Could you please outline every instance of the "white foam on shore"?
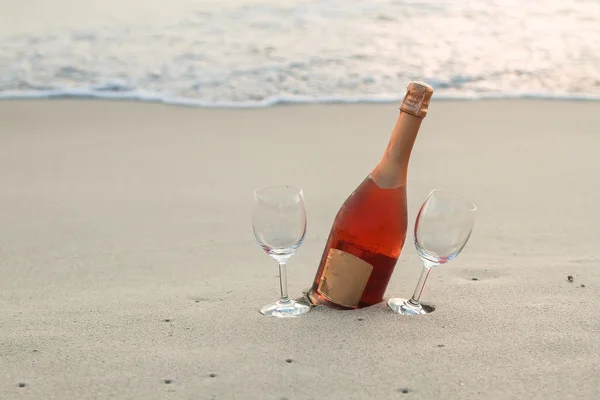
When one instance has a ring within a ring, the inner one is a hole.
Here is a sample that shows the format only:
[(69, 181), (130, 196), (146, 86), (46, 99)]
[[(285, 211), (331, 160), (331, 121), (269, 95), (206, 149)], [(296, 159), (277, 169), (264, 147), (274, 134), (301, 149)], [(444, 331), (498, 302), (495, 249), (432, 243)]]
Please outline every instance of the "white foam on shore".
[[(237, 0), (230, 2), (174, 2), (175, 12), (166, 14), (161, 6), (137, 19), (134, 11), (126, 21), (109, 18), (66, 25), (49, 22), (40, 24), (39, 29), (0, 33), (0, 98), (76, 97), (137, 100), (206, 107), (260, 107), (285, 103), (345, 103), (398, 101), (410, 80), (422, 80), (434, 86), (437, 98), (468, 99), (501, 98), (598, 99), (600, 95), (600, 55), (597, 50), (600, 37), (595, 16), (600, 14), (600, 3), (569, 0), (544, 5), (513, 0), (492, 0), (474, 5), (470, 1), (424, 0), (411, 2), (382, 0), (359, 2), (348, 8), (345, 0), (290, 1), (262, 0)], [(147, 8), (141, 0), (136, 7)]]
[[(0, 92), (0, 100), (23, 99), (79, 98), (84, 99), (95, 99), (137, 101), (153, 103), (161, 103), (182, 106), (214, 108), (258, 108), (289, 104), (347, 104), (370, 103), (388, 103), (401, 101), (403, 96), (358, 96), (354, 97), (336, 96), (323, 96), (319, 97), (303, 96), (273, 96), (259, 101), (208, 101), (200, 99), (167, 96), (160, 93), (153, 93), (141, 91), (118, 92), (104, 91), (94, 91), (87, 89), (74, 89), (11, 91)], [(434, 93), (434, 98), (438, 100), (466, 100), (515, 99), (565, 100), (570, 101), (600, 101), (600, 94), (592, 93), (588, 94), (559, 93), (553, 94), (537, 93)]]

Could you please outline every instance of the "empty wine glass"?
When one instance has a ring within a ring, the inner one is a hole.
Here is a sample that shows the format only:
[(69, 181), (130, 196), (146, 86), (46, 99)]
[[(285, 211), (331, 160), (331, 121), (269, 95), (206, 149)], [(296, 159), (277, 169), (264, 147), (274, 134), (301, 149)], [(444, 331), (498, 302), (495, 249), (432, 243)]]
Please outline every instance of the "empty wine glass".
[(404, 315), (419, 315), (429, 313), (419, 302), (425, 283), (432, 268), (442, 265), (455, 258), (463, 249), (470, 237), (474, 226), (476, 206), (465, 198), (444, 190), (436, 189), (429, 193), (420, 209), (415, 222), (414, 233), (414, 244), (423, 263), (423, 268), (415, 290), (411, 299), (394, 298), (388, 299), (388, 305), (394, 312)]
[(280, 317), (294, 317), (308, 312), (311, 308), (304, 304), (298, 303), (288, 297), (286, 264), (290, 257), (295, 254), (305, 238), (307, 219), (302, 189), (290, 186), (271, 186), (258, 189), (254, 193), (254, 204), (252, 216), (253, 231), (256, 239), (266, 253), (276, 260), (279, 264), (279, 270), (281, 297), (278, 301), (262, 308), (260, 312), (265, 315)]

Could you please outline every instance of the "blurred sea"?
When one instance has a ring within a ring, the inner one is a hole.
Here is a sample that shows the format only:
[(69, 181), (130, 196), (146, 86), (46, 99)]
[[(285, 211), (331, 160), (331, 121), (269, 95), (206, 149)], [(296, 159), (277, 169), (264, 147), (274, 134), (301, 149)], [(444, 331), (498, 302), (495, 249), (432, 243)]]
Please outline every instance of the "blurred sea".
[(203, 106), (245, 107), (298, 102), (373, 102), (396, 101), (401, 98), (409, 80), (423, 80), (436, 88), (435, 97), (468, 99), (525, 97), (600, 100), (600, 0), (495, 0), (477, 1), (455, 0), (229, 0), (200, 1), (120, 0), (56, 0), (0, 0), (0, 98), (89, 97), (141, 100)]

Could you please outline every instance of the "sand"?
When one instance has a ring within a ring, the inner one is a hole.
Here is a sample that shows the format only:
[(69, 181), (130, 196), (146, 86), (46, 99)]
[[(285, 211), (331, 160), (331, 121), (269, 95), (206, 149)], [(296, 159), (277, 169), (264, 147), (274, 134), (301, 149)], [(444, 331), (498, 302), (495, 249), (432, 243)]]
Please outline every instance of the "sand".
[[(203, 109), (120, 102), (55, 100), (0, 101), (0, 398), (5, 399), (527, 399), (600, 399), (600, 257), (597, 250), (600, 236), (599, 142), (600, 103), (547, 101), (434, 101), (414, 147), (409, 172), (409, 236), (418, 206), (432, 188), (444, 188), (466, 196), (478, 205), (478, 220), (471, 240), (457, 259), (432, 272), (422, 299), (437, 309), (425, 317), (399, 317), (382, 304), (361, 310), (340, 312), (318, 307), (301, 318), (283, 320), (262, 316), (257, 310), (278, 297), (277, 264), (262, 251), (253, 238), (250, 222), (253, 189), (270, 184), (292, 184), (304, 188), (308, 215), (307, 240), (289, 263), (289, 293), (296, 298), (311, 284), (335, 211), (380, 158), (396, 118), (398, 105), (310, 105), (238, 110)], [(386, 292), (386, 297), (410, 296), (420, 272), (420, 262), (409, 239)]]

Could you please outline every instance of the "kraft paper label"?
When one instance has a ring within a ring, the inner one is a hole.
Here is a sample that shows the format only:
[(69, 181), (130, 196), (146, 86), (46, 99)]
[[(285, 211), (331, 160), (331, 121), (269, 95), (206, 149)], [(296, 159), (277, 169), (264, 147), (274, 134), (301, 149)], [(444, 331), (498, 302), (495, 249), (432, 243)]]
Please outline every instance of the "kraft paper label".
[(328, 254), (321, 280), (317, 289), (318, 292), (332, 302), (347, 307), (356, 307), (360, 300), (372, 271), (374, 267), (367, 262), (353, 255), (337, 249), (331, 249)]

